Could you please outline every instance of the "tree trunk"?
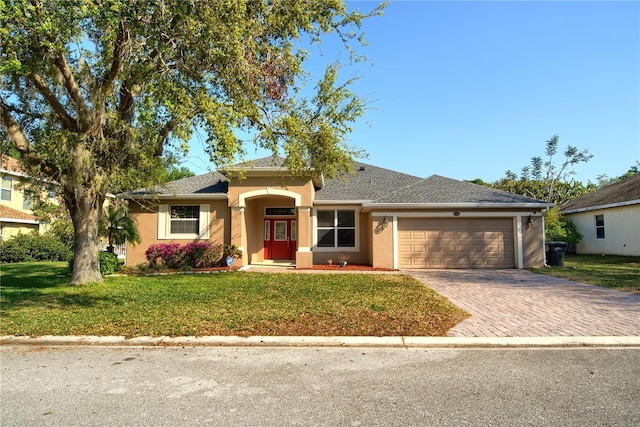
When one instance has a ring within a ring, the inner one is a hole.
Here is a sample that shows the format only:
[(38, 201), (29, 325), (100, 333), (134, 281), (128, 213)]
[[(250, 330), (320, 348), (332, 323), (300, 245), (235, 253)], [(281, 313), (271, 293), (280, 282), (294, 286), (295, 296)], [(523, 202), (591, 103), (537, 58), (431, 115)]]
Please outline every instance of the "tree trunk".
[(73, 271), (70, 285), (79, 285), (104, 282), (100, 271), (98, 254), (99, 248), (98, 220), (104, 197), (80, 185), (76, 185), (73, 198), (65, 197), (65, 201), (69, 200), (73, 202), (67, 204), (74, 226), (74, 234), (75, 238)]

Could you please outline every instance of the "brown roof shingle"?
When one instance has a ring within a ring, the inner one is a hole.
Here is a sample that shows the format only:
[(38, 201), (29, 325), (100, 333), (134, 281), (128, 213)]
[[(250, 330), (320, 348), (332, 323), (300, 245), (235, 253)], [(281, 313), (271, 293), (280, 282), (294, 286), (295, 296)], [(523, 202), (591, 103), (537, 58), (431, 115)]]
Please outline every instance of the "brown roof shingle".
[(38, 219), (32, 215), (6, 206), (0, 205), (0, 218), (4, 219), (23, 220), (31, 221), (35, 221)]
[(567, 202), (561, 206), (562, 213), (569, 213), (582, 210), (588, 210), (604, 206), (620, 204), (633, 204), (634, 201), (640, 204), (640, 174), (636, 174), (617, 182), (598, 189), (594, 192), (580, 196)]

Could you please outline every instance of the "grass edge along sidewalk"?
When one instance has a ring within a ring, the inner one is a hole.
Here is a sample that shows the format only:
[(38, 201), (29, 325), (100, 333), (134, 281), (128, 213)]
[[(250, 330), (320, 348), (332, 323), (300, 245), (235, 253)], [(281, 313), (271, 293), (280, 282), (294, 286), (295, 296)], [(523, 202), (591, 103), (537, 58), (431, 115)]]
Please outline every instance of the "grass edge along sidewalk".
[(66, 263), (21, 263), (3, 265), (0, 274), (1, 291), (0, 296), (1, 317), (0, 335), (34, 336), (51, 335), (80, 335), (136, 337), (149, 336), (312, 336), (444, 336), (447, 330), (469, 316), (446, 299), (407, 275), (331, 274), (304, 274), (236, 272), (202, 275), (136, 276), (107, 277), (104, 283), (78, 287), (69, 287)]

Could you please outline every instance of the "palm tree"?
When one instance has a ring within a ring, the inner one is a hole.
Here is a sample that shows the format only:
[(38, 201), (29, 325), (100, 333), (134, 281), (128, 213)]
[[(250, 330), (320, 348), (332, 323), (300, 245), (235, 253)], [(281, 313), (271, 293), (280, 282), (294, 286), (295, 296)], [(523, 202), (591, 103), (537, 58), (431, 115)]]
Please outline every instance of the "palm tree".
[(129, 216), (128, 207), (124, 204), (116, 202), (109, 204), (104, 210), (100, 220), (99, 229), (100, 235), (107, 237), (108, 241), (107, 251), (114, 253), (114, 246), (117, 244), (122, 244), (127, 241), (134, 245), (141, 242), (136, 223), (134, 219)]

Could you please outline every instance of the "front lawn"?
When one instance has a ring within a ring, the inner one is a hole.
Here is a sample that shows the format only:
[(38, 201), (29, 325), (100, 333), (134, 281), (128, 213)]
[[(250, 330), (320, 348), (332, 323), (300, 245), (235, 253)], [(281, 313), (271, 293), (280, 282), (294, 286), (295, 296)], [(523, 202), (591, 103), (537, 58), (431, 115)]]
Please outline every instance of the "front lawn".
[(64, 263), (21, 263), (1, 265), (0, 270), (0, 335), (55, 335), (192, 336), (221, 335), (378, 336), (440, 336), (469, 315), (438, 294), (406, 275), (386, 274), (316, 274), (229, 272), (212, 274), (107, 277), (104, 283), (79, 287), (66, 286), (69, 280)]
[(601, 255), (565, 255), (564, 268), (554, 267), (550, 267), (531, 270), (536, 272), (583, 283), (591, 284), (628, 292), (640, 293), (640, 257), (625, 256)]

